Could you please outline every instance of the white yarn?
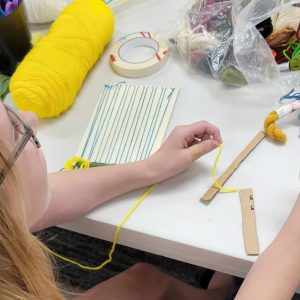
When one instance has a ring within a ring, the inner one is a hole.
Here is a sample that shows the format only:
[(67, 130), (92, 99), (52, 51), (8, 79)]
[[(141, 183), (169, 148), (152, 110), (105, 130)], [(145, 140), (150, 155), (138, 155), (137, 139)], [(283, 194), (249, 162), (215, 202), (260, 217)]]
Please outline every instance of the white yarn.
[(221, 42), (221, 41), (212, 35), (208, 33), (195, 33), (190, 29), (188, 24), (187, 24), (186, 20), (182, 20), (179, 24), (176, 38), (176, 42), (177, 48), (180, 54), (185, 58), (189, 58), (192, 51), (202, 49), (206, 51), (215, 49)]
[(294, 28), (295, 31), (297, 31), (299, 25), (300, 17), (300, 7), (292, 6), (288, 6), (288, 7), (282, 10), (278, 13), (272, 16), (273, 30), (277, 31), (286, 27), (290, 27)]
[(58, 16), (63, 9), (72, 2), (74, 1), (72, 0), (26, 0), (24, 1), (26, 8), (27, 12), (29, 21), (31, 23), (45, 23), (54, 21)]

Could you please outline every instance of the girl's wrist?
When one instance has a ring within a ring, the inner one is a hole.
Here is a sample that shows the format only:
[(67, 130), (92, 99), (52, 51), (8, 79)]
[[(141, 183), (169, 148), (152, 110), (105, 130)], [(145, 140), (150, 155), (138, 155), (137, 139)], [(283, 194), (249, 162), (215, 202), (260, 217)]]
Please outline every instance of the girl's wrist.
[(146, 181), (147, 180), (149, 185), (159, 182), (162, 175), (161, 169), (154, 155), (153, 155), (140, 162), (143, 163), (143, 169), (145, 173), (146, 177)]

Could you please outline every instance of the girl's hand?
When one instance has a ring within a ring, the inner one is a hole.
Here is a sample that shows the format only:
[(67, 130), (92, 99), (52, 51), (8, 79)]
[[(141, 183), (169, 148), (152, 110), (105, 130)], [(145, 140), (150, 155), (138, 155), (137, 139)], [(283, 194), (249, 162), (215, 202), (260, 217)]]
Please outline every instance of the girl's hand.
[(206, 154), (218, 147), (222, 142), (219, 129), (206, 121), (201, 121), (189, 125), (177, 126), (171, 133), (159, 150), (148, 159), (149, 167), (155, 175), (156, 181), (158, 182), (178, 174), (191, 165), (193, 161)]

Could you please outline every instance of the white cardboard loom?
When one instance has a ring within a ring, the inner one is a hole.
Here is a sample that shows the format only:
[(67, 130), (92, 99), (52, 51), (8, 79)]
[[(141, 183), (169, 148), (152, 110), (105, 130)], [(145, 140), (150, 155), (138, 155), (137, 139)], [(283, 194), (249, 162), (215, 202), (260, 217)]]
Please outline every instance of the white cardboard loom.
[(160, 147), (179, 92), (179, 88), (173, 88), (157, 86), (152, 86), (132, 85), (123, 83), (119, 83), (114, 85), (105, 85), (104, 89), (99, 99), (76, 154), (91, 161), (112, 164), (116, 164), (141, 160), (151, 155)]

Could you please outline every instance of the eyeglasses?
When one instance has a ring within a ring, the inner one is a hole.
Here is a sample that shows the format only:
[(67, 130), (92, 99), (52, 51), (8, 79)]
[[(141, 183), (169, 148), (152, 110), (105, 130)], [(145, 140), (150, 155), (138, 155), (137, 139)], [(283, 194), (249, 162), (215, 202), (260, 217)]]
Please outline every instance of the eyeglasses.
[[(34, 133), (31, 127), (16, 113), (13, 109), (6, 105), (4, 105), (5, 108), (14, 128), (17, 144), (8, 159), (6, 165), (7, 169), (11, 169), (14, 164), (21, 153), (30, 139), (33, 141), (36, 148), (40, 148), (42, 146), (41, 145)], [(1, 185), (6, 175), (4, 170), (0, 170), (0, 183)]]

